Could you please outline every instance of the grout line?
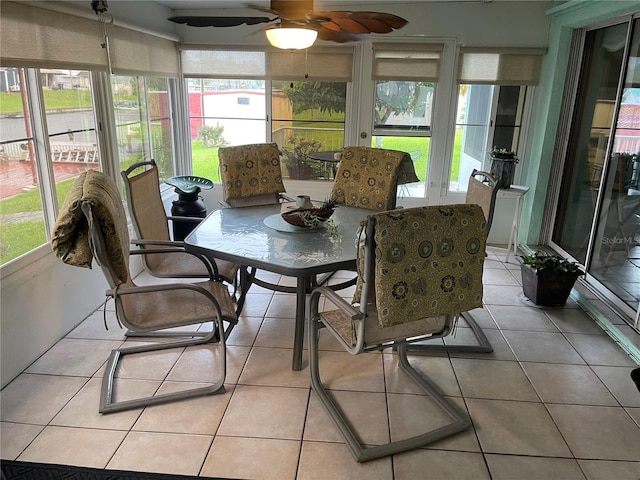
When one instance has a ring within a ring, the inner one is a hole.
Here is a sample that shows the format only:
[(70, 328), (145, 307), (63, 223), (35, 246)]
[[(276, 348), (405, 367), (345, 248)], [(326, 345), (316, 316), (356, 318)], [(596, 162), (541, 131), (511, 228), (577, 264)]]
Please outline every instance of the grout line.
[(623, 334), (614, 325), (605, 315), (593, 306), (584, 295), (574, 288), (571, 292), (571, 296), (582, 309), (591, 316), (607, 335), (611, 337), (636, 363), (640, 365), (640, 350)]

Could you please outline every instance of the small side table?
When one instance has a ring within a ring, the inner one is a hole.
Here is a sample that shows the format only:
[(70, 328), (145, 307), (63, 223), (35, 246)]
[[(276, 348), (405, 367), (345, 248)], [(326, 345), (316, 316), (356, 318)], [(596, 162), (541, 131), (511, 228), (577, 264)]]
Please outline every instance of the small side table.
[(516, 202), (509, 238), (505, 260), (508, 264), (511, 253), (511, 248), (513, 245), (513, 251), (514, 257), (517, 253), (517, 238), (520, 221), (520, 217), (522, 206), (522, 200), (525, 194), (530, 190), (528, 186), (512, 185), (506, 189), (500, 189), (498, 192), (498, 197), (515, 198)]

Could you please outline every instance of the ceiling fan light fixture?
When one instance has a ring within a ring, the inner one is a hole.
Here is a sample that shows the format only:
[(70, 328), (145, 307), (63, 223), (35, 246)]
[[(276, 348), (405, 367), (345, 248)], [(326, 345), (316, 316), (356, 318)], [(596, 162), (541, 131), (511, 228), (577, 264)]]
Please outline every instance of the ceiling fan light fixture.
[(303, 28), (285, 27), (275, 27), (266, 30), (266, 35), (271, 45), (277, 48), (284, 49), (305, 49), (313, 45), (318, 35), (318, 31)]

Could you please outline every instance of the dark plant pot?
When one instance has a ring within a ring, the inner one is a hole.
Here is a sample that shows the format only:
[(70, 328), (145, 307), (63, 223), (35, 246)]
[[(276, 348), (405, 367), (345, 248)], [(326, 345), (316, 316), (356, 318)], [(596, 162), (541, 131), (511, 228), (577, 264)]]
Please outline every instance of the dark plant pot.
[(515, 171), (515, 167), (518, 161), (519, 160), (512, 155), (508, 155), (494, 154), (491, 159), (490, 173), (496, 178), (497, 182), (498, 188), (510, 188), (510, 187), (514, 180)]
[(546, 270), (537, 271), (533, 268), (527, 265), (522, 264), (521, 269), (524, 295), (537, 305), (546, 306), (561, 306), (565, 304), (576, 281), (579, 276), (579, 273), (563, 272), (557, 272)]

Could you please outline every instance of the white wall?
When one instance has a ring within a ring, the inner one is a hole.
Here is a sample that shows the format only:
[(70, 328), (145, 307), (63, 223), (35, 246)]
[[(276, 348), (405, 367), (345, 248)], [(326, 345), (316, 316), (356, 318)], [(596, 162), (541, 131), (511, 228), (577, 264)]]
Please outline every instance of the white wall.
[(104, 301), (107, 285), (101, 272), (95, 267), (91, 270), (65, 265), (52, 254), (50, 246), (46, 245), (39, 250), (41, 254), (37, 260), (25, 264), (19, 269), (9, 274), (2, 268), (0, 315), (0, 379), (2, 388), (11, 380), (83, 320)]

